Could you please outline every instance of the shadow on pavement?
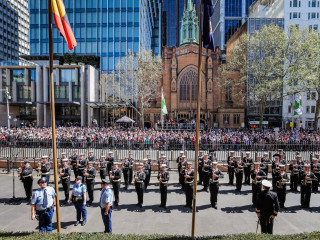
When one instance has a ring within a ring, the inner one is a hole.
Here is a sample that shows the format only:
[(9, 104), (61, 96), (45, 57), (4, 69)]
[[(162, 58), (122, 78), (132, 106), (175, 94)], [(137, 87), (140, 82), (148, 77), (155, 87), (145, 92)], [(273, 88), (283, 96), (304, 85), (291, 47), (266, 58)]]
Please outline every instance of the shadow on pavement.
[(245, 205), (243, 206), (233, 207), (229, 207), (221, 208), (221, 211), (223, 211), (227, 213), (243, 213), (244, 211), (255, 212), (255, 209), (251, 206), (253, 205)]
[(0, 204), (9, 205), (20, 205), (24, 203), (28, 203), (30, 201), (28, 201), (23, 198), (18, 198), (12, 199), (14, 198), (1, 198), (0, 200)]

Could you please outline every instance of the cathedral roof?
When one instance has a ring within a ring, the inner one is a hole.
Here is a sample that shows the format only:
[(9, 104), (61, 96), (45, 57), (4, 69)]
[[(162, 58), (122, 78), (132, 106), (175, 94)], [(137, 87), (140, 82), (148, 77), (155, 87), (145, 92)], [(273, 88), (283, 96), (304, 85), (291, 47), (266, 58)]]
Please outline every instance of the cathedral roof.
[(198, 19), (195, 6), (192, 2), (192, 0), (188, 0), (187, 6), (185, 8), (183, 14), (181, 23), (180, 38), (180, 46), (184, 45), (193, 44), (198, 44), (199, 42), (199, 32)]

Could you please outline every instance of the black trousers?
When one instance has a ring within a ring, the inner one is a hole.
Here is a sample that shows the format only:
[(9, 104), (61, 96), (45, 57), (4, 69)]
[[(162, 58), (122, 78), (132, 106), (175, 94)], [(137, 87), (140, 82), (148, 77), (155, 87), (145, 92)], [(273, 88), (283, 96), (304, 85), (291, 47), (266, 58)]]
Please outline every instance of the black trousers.
[(127, 188), (129, 184), (129, 170), (125, 170), (123, 171), (124, 179), (125, 188)]
[(178, 167), (179, 180), (179, 184), (183, 185), (182, 184), (182, 180), (180, 170), (182, 169)]
[(229, 167), (228, 168), (229, 181), (230, 182), (228, 183), (233, 185), (234, 179), (234, 168), (232, 167), (233, 168)]
[(167, 196), (167, 184), (160, 183), (160, 188), (161, 200), (161, 204), (162, 206), (166, 206)]
[(133, 179), (133, 170), (131, 167), (129, 170), (129, 184), (131, 184)]
[(301, 185), (301, 203), (302, 207), (310, 207), (311, 191), (311, 184), (306, 184), (308, 185)]
[(210, 183), (210, 198), (211, 206), (213, 206), (213, 207), (217, 205), (217, 200), (219, 189), (219, 185), (216, 181), (215, 183)]
[(145, 189), (146, 191), (149, 184), (150, 180), (150, 174), (148, 173), (146, 174), (145, 183)]
[(186, 200), (186, 204), (187, 206), (192, 207), (193, 191), (193, 184), (190, 184), (186, 183), (185, 186)]
[(203, 180), (203, 174), (202, 167), (200, 167), (198, 168), (199, 178), (199, 184), (202, 184)]
[(107, 164), (107, 172), (108, 176), (109, 174), (112, 169), (112, 164)]
[(243, 178), (243, 172), (241, 171), (235, 174), (236, 176), (236, 189), (239, 191), (241, 191)]
[(261, 191), (261, 183), (257, 184), (252, 183), (252, 202), (255, 206), (256, 205), (258, 196)]
[(73, 166), (73, 170), (75, 178), (77, 178), (79, 174), (79, 172), (77, 166)]
[(296, 191), (297, 191), (298, 183), (299, 179), (299, 175), (297, 174), (291, 174), (290, 179), (290, 189)]
[(203, 175), (203, 187), (206, 191), (208, 189), (209, 181), (209, 172), (204, 172), (202, 173)]
[(104, 179), (106, 179), (107, 173), (107, 169), (106, 168), (102, 168), (101, 170), (100, 168), (100, 176), (101, 180)]
[(278, 188), (277, 186), (276, 190), (277, 188), (277, 193), (280, 206), (280, 207), (284, 207), (284, 206), (286, 199), (286, 186), (281, 187), (283, 188)]
[(250, 184), (250, 168), (244, 168), (244, 177), (245, 175), (244, 183), (249, 184)]
[(320, 176), (320, 174), (318, 173), (314, 173), (318, 180), (314, 181), (313, 179), (312, 184), (312, 190), (314, 191), (318, 191), (319, 182)]
[(33, 177), (31, 176), (32, 177), (27, 177), (23, 179), (23, 183), (25, 191), (26, 197), (29, 199), (31, 199), (32, 195), (32, 189), (33, 181)]
[(69, 200), (69, 196), (70, 182), (70, 177), (69, 177), (65, 179), (63, 179), (61, 180), (65, 196), (65, 201), (68, 201)]
[(90, 180), (87, 179), (86, 183), (87, 187), (87, 189), (89, 197), (89, 202), (93, 202), (94, 198), (94, 193), (93, 195), (94, 187), (94, 183), (95, 183), (94, 179)]
[(270, 219), (270, 216), (266, 216), (262, 215), (260, 217), (261, 233), (273, 234), (273, 219)]
[(144, 183), (136, 183), (136, 189), (138, 200), (138, 204), (143, 204), (143, 197), (145, 188)]
[(119, 204), (119, 194), (120, 186), (120, 182), (113, 182), (112, 184), (114, 193), (115, 199), (114, 203), (117, 204)]

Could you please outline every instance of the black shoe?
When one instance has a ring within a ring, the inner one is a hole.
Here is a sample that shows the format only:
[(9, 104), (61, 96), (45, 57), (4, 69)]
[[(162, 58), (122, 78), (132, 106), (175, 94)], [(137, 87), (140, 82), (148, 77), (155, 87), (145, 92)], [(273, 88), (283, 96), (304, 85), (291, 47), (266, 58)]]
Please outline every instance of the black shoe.
[(139, 206), (141, 204), (137, 203), (136, 206)]
[(142, 208), (143, 207), (142, 204), (139, 204), (139, 207)]
[(188, 207), (188, 205), (184, 205), (184, 207)]
[(214, 208), (217, 210), (217, 206), (215, 204)]
[(74, 226), (78, 226), (79, 225), (79, 221), (76, 221), (74, 224)]
[(166, 209), (167, 209), (166, 205), (164, 205), (163, 208)]
[(257, 206), (254, 204), (252, 204), (252, 207), (255, 208)]
[(113, 204), (117, 207), (119, 204), (118, 203), (115, 203)]
[(86, 225), (86, 221), (83, 221), (81, 225), (84, 226)]

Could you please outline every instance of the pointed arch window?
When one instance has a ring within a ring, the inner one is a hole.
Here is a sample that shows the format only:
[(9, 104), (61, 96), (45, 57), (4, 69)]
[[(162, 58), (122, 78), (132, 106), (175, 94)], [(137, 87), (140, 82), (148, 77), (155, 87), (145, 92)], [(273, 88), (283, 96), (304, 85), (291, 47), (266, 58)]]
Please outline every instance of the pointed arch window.
[(186, 33), (186, 29), (184, 27), (183, 32), (183, 39), (187, 38)]
[(197, 75), (195, 71), (189, 70), (182, 76), (180, 83), (180, 101), (195, 101), (197, 98)]
[(192, 30), (192, 26), (189, 26), (189, 39), (192, 39), (193, 37)]

